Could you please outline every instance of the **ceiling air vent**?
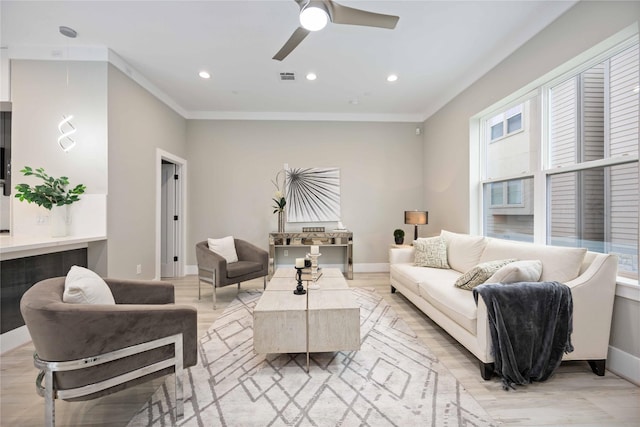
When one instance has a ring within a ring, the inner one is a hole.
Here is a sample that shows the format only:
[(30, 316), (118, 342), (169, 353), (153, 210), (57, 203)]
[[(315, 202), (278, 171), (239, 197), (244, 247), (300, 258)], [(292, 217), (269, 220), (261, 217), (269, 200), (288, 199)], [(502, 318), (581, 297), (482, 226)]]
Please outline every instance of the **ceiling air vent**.
[(279, 73), (279, 80), (283, 82), (294, 81), (295, 81), (295, 73), (291, 72), (283, 72)]

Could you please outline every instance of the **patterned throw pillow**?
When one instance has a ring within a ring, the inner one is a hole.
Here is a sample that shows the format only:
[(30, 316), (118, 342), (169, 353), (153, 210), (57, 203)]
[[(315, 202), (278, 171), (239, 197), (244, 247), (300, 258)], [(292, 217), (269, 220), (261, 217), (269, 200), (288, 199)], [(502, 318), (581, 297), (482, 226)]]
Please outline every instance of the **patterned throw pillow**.
[(504, 266), (510, 263), (517, 261), (516, 259), (508, 259), (506, 260), (502, 260), (490, 261), (479, 264), (461, 276), (456, 281), (455, 286), (462, 289), (471, 290), (475, 287), (483, 283), (493, 275), (497, 271)]
[(415, 265), (418, 266), (446, 269), (450, 268), (447, 261), (447, 250), (445, 240), (440, 236), (429, 238), (420, 238), (414, 241), (415, 255)]

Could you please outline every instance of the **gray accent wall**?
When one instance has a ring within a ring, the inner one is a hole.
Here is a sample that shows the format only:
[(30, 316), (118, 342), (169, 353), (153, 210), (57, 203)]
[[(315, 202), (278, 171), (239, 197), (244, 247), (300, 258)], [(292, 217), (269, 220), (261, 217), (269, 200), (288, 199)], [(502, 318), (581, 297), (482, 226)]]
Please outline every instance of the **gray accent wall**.
[[(107, 217), (108, 255), (108, 272), (110, 277), (127, 278), (154, 279), (155, 273), (156, 225), (156, 152), (158, 148), (182, 158), (186, 158), (186, 120), (113, 66), (109, 64), (108, 73), (108, 192)], [(137, 275), (137, 265), (141, 265), (141, 273)]]
[[(277, 231), (277, 219), (272, 207), (275, 188), (271, 181), (286, 163), (291, 167), (340, 167), (341, 191), (341, 212), (343, 225), (354, 233), (354, 264), (356, 269), (382, 271), (380, 264), (388, 264), (388, 250), (393, 241), (393, 229), (405, 228), (407, 242), (413, 237), (413, 227), (404, 225), (404, 210), (425, 209), (435, 205), (435, 201), (425, 203), (423, 193), (422, 137), (416, 134), (416, 125), (407, 123), (271, 121), (233, 121), (189, 120), (187, 133), (189, 169), (189, 225), (187, 245), (187, 264), (195, 265), (194, 244), (209, 237), (233, 236), (248, 240), (265, 249), (268, 245), (268, 232)], [(329, 231), (336, 227), (337, 222), (319, 224), (311, 223), (286, 223), (286, 231), (301, 231), (302, 226), (322, 225)], [(429, 225), (420, 227), (420, 235), (427, 235), (431, 230)], [(296, 255), (289, 253), (291, 265)]]

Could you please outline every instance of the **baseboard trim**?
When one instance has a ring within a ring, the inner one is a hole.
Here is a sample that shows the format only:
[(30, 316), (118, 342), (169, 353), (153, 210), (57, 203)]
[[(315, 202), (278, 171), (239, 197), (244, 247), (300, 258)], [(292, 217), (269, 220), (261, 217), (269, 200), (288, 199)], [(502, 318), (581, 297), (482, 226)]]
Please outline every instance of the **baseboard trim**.
[(639, 386), (640, 386), (640, 358), (617, 348), (609, 346), (607, 361), (607, 369), (619, 376)]
[(354, 264), (354, 272), (372, 273), (375, 272), (389, 272), (389, 263), (361, 263), (359, 264)]
[(0, 353), (4, 353), (8, 351), (12, 350), (32, 340), (26, 326), (26, 325), (20, 327), (6, 332), (0, 335)]

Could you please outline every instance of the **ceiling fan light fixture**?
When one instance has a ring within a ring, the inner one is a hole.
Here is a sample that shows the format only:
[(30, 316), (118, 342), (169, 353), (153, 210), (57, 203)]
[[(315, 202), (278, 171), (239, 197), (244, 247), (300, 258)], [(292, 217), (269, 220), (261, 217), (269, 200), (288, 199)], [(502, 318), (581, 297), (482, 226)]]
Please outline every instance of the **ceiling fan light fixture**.
[(318, 31), (324, 28), (327, 24), (329, 20), (328, 13), (323, 9), (319, 7), (313, 6), (308, 6), (303, 9), (300, 13), (300, 23), (302, 27), (310, 31)]

